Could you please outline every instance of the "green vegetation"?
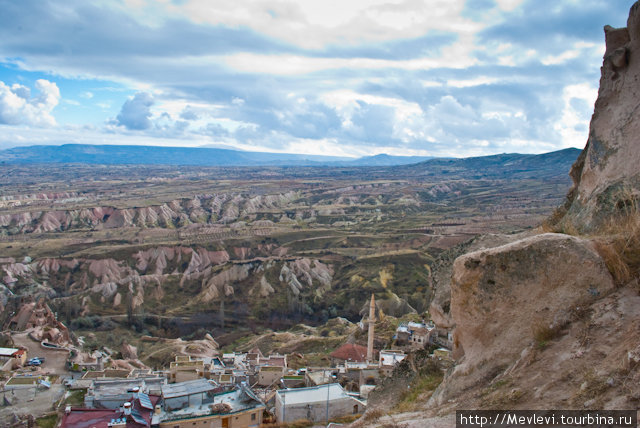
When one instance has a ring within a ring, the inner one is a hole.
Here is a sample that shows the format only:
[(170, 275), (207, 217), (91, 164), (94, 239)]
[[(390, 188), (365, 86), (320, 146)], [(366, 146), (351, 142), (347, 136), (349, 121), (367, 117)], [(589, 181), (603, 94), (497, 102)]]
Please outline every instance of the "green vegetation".
[(84, 405), (84, 398), (87, 391), (83, 389), (76, 390), (70, 391), (64, 401), (64, 405), (67, 405), (79, 407)]
[(58, 415), (59, 414), (56, 413), (38, 418), (35, 421), (37, 426), (41, 428), (55, 428), (57, 424), (58, 420)]
[(444, 374), (440, 371), (438, 372), (419, 376), (408, 385), (407, 391), (403, 393), (395, 410), (399, 413), (407, 412), (417, 410), (418, 404), (423, 404), (442, 381)]

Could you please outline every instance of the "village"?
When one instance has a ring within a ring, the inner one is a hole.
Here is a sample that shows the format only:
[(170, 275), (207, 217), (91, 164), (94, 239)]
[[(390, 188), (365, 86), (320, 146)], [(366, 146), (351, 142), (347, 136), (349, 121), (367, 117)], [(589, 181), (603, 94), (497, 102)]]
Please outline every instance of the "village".
[(330, 353), (331, 364), (326, 366), (292, 368), (287, 355), (274, 354), (264, 355), (257, 347), (247, 352), (227, 352), (209, 356), (175, 355), (169, 366), (159, 369), (122, 367), (112, 360), (107, 348), (87, 353), (59, 345), (69, 334), (67, 328), (57, 320), (46, 304), (35, 302), (14, 316), (10, 324), (12, 337), (25, 345), (0, 349), (0, 395), (0, 420), (9, 427), (35, 426), (38, 418), (48, 419), (51, 425), (62, 428), (187, 427), (236, 428), (240, 427), (287, 426), (295, 422), (299, 426), (335, 426), (355, 420), (366, 411), (369, 395), (384, 378), (394, 375), (394, 369), (414, 351), (429, 349), (431, 358), (441, 361), (444, 368), (451, 364), (451, 333), (437, 328), (431, 321), (401, 323), (396, 329), (393, 348), (387, 349), (374, 349), (376, 313), (375, 299), (372, 294), (367, 315), (359, 326), (366, 331), (367, 346), (346, 342)]

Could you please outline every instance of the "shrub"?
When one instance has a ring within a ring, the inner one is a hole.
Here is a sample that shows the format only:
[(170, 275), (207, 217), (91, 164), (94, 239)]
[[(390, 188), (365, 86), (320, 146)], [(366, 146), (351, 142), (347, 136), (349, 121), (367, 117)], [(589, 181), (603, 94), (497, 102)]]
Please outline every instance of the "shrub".
[(551, 340), (555, 339), (559, 335), (560, 329), (549, 324), (543, 322), (539, 322), (534, 325), (533, 330), (534, 339), (537, 347), (541, 349), (545, 348)]

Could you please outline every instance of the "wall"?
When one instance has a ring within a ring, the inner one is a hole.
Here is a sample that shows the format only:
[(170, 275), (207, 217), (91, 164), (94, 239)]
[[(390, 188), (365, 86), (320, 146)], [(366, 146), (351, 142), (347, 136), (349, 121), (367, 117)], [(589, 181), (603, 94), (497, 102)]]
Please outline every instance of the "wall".
[(177, 427), (182, 428), (223, 428), (224, 420), (229, 424), (224, 427), (233, 428), (248, 428), (259, 427), (262, 422), (262, 415), (264, 408), (261, 406), (257, 408), (233, 414), (215, 415), (205, 417), (185, 419), (176, 421), (167, 421), (159, 423), (159, 428), (173, 428)]
[[(283, 422), (291, 422), (304, 419), (314, 422), (324, 422), (326, 418), (327, 402), (320, 402), (305, 404), (286, 405), (284, 411), (279, 396), (276, 396), (276, 417), (278, 422), (283, 421), (283, 413), (286, 420)], [(354, 414), (354, 406), (357, 406), (356, 414), (365, 412), (365, 407), (355, 400), (349, 397), (337, 399), (329, 401), (329, 420), (345, 416)]]

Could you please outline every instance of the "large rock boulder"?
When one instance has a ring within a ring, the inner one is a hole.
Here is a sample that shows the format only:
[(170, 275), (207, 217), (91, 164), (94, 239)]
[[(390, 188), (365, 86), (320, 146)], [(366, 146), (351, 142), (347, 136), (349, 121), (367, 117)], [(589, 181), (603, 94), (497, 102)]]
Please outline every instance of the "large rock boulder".
[(441, 398), (450, 398), (459, 392), (479, 383), (486, 382), (505, 371), (520, 358), (523, 351), (539, 340), (538, 335), (546, 337), (565, 327), (580, 310), (615, 288), (613, 280), (604, 262), (589, 241), (566, 235), (549, 233), (526, 238), (503, 246), (472, 252), (458, 258), (454, 263), (451, 287), (451, 314), (457, 325), (454, 334), (454, 357), (460, 362), (439, 393)]
[(433, 264), (431, 281), (434, 293), (429, 309), (430, 315), (437, 327), (448, 330), (454, 327), (455, 323), (451, 316), (451, 290), (450, 286), (454, 262), (457, 257), (466, 253), (488, 248), (491, 248), (509, 243), (531, 235), (531, 231), (522, 233), (506, 235), (504, 234), (492, 234), (482, 235), (474, 238), (440, 254)]

